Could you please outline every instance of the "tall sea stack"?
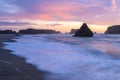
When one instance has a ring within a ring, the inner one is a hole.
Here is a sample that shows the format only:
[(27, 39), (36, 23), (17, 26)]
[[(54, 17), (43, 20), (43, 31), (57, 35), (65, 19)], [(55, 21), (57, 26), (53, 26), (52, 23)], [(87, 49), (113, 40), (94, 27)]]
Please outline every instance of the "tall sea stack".
[(86, 23), (83, 23), (83, 24), (80, 29), (78, 29), (74, 36), (75, 37), (93, 37), (93, 33), (88, 27)]

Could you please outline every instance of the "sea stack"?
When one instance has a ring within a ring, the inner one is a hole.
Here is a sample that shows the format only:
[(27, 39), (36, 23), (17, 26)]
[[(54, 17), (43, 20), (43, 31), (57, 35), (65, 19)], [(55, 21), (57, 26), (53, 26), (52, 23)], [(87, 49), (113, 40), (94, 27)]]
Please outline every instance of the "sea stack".
[(93, 37), (93, 33), (88, 27), (86, 23), (83, 23), (83, 24), (80, 29), (77, 30), (74, 36), (75, 37)]

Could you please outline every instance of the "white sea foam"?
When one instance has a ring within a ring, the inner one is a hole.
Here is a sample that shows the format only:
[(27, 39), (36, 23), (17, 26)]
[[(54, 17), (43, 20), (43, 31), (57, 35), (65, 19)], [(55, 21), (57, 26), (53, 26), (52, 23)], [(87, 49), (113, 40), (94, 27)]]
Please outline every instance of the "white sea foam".
[(26, 58), (26, 61), (34, 65), (39, 69), (43, 71), (50, 72), (45, 77), (46, 80), (120, 80), (120, 61), (119, 57), (120, 53), (119, 41), (120, 39), (113, 39), (117, 37), (118, 36), (113, 36), (109, 35), (105, 36), (106, 35), (97, 35), (93, 37), (95, 38), (75, 38), (71, 37), (71, 35), (34, 35), (29, 36), (24, 36), (18, 39), (15, 40), (18, 42), (12, 43), (5, 43), (8, 44), (5, 48), (15, 51), (13, 54)]

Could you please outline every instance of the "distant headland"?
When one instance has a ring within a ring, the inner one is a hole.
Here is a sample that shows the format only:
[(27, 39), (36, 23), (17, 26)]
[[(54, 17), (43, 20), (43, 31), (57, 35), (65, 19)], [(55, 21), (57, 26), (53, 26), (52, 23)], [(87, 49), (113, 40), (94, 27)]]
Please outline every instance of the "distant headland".
[(36, 29), (28, 28), (30, 29), (19, 30), (18, 32), (10, 30), (0, 30), (0, 34), (60, 34), (61, 32), (53, 30), (45, 29)]
[(17, 32), (16, 31), (8, 30), (0, 30), (0, 34), (16, 34)]
[(120, 25), (116, 25), (112, 26), (108, 27), (108, 28), (105, 32), (105, 34), (120, 34)]
[(28, 28), (30, 29), (21, 30), (17, 33), (22, 34), (60, 34), (61, 32), (53, 30), (45, 29), (36, 29)]

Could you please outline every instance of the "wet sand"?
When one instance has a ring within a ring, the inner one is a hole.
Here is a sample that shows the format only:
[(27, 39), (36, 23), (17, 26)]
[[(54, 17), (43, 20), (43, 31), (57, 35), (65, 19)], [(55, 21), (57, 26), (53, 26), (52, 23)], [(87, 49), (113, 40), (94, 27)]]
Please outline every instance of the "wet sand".
[(12, 54), (10, 54), (12, 51), (4, 49), (2, 48), (6, 45), (2, 43), (5, 42), (15, 42), (15, 41), (11, 39), (15, 38), (15, 36), (13, 35), (0, 35), (0, 80), (43, 80), (44, 73), (43, 72), (36, 69), (36, 67), (31, 64), (26, 63), (24, 58), (22, 58)]

